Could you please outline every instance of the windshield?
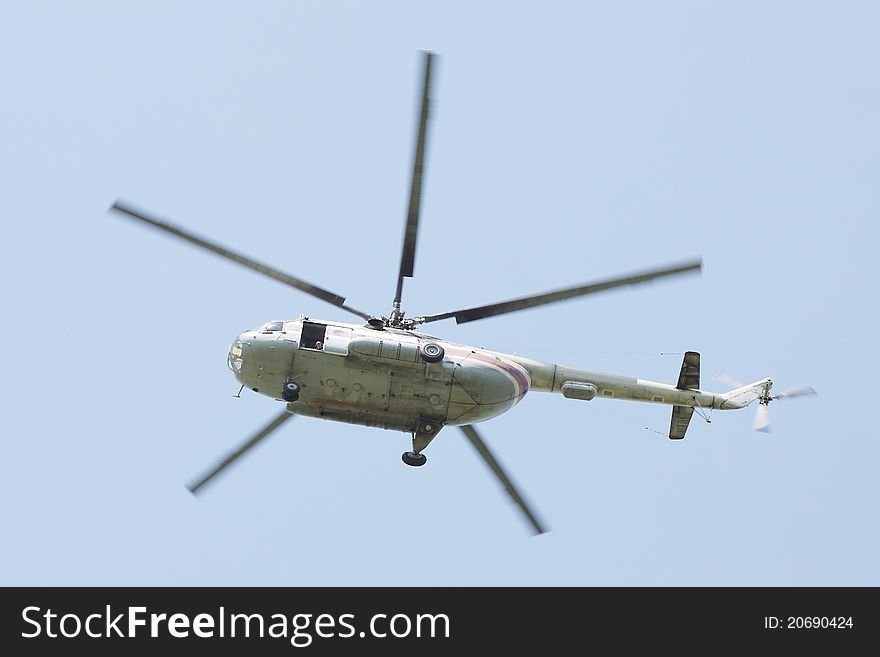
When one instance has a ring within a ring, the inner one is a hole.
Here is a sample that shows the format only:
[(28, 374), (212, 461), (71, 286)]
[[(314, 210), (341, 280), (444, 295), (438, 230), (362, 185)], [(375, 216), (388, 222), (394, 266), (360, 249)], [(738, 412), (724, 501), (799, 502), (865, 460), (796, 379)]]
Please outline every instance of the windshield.
[(277, 332), (283, 330), (283, 321), (272, 321), (265, 324), (260, 330), (264, 332)]

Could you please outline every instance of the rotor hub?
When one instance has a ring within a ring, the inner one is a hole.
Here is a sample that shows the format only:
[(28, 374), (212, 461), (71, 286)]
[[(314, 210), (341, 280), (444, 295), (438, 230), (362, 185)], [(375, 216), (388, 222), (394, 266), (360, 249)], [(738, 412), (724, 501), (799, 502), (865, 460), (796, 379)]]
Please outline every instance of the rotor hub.
[(400, 307), (400, 303), (395, 303), (391, 313), (390, 317), (383, 316), (379, 317), (374, 317), (368, 320), (368, 325), (373, 328), (379, 330), (386, 328), (392, 328), (410, 331), (415, 329), (419, 324), (424, 323), (425, 319), (421, 317), (406, 318), (406, 313)]

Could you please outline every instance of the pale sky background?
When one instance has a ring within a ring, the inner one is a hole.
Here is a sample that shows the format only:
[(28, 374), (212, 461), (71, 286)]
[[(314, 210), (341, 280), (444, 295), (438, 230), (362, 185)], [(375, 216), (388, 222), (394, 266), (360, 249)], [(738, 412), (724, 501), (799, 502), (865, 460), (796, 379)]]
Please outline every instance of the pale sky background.
[[(40, 585), (879, 585), (877, 362), (877, 219), (880, 208), (880, 8), (873, 2), (112, 2), (4, 2), (0, 11), (0, 193), (4, 354), (0, 475), (0, 584)], [(297, 417), (196, 500), (184, 486), (279, 411), (279, 403), (238, 389), (224, 359), (236, 334), (270, 319), (309, 316), (352, 321), (331, 306), (105, 212), (117, 196), (345, 296), (354, 307), (389, 312), (402, 241), (421, 48), (440, 53), (416, 274), (404, 287), (409, 314), (436, 313), (703, 255), (704, 274), (469, 324), (437, 323), (430, 330), (449, 339), (588, 368), (675, 383), (683, 350), (701, 351), (704, 389), (722, 390), (710, 377), (721, 370), (747, 381), (773, 376), (778, 390), (811, 383), (821, 396), (772, 406), (773, 434), (752, 432), (753, 410), (715, 414), (711, 425), (694, 418), (686, 440), (675, 443), (643, 427), (667, 431), (670, 408), (609, 400), (586, 403), (534, 393), (510, 413), (480, 426), (484, 436), (550, 526), (551, 533), (532, 539), (518, 513), (458, 430), (446, 429), (429, 448), (426, 468), (407, 468), (400, 459), (407, 435)]]

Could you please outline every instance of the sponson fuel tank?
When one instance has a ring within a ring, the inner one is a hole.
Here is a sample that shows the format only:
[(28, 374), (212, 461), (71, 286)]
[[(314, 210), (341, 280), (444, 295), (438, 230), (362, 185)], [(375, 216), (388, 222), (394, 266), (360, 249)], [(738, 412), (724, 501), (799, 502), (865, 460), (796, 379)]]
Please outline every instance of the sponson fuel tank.
[(452, 387), (447, 415), (447, 424), (462, 425), (490, 419), (508, 410), (522, 399), (530, 387), (529, 375), (523, 367), (489, 353), (472, 351), (463, 354), (451, 346), (446, 352), (454, 357), (458, 356), (456, 365), (453, 372)]
[(445, 423), (455, 425), (468, 424), (489, 419), (508, 410), (522, 399), (530, 385), (529, 374), (525, 368), (492, 352), (479, 351), (439, 340), (446, 354), (441, 363), (426, 363), (421, 354), (422, 347), (432, 341), (410, 335), (387, 332), (377, 332), (373, 334), (355, 334), (348, 345), (350, 355), (376, 363), (383, 362), (424, 369), (424, 379), (434, 384), (444, 382), (446, 392), (440, 395), (446, 405), (445, 409)]

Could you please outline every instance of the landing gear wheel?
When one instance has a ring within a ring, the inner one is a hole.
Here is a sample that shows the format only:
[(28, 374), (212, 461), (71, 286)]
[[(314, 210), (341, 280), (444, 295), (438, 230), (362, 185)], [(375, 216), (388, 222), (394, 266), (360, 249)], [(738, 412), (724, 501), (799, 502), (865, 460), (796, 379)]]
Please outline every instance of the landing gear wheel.
[(284, 387), (282, 393), (282, 398), (289, 403), (298, 400), (301, 387), (295, 382), (291, 381), (284, 384)]
[(402, 454), (402, 459), (404, 463), (410, 466), (417, 467), (422, 466), (426, 463), (427, 459), (425, 455), (420, 453), (418, 454), (409, 451)]
[(439, 344), (431, 342), (422, 346), (421, 351), (421, 357), (425, 362), (432, 363), (437, 363), (443, 360), (445, 353), (444, 348)]

